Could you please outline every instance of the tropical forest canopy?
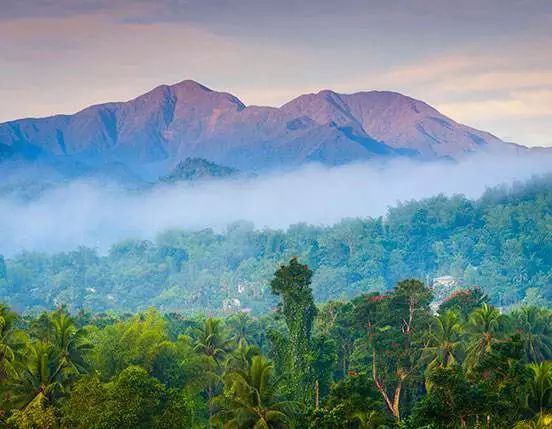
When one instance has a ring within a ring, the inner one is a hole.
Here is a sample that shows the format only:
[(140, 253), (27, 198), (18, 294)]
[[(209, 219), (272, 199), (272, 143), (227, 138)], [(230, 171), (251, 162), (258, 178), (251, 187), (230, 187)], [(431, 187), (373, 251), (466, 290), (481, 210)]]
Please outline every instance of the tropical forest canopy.
[(9, 428), (134, 429), (144, 428), (329, 429), (400, 428), (404, 429), (477, 428), (501, 429), (549, 428), (552, 420), (552, 310), (526, 304), (507, 313), (499, 311), (479, 288), (460, 289), (433, 308), (433, 290), (416, 279), (401, 280), (388, 291), (364, 293), (352, 299), (316, 305), (310, 285), (315, 273), (294, 257), (274, 272), (267, 286), (277, 310), (255, 317), (241, 311), (223, 318), (191, 316), (186, 313), (162, 313), (154, 309), (127, 315), (72, 313), (63, 307), (36, 315), (20, 315), (0, 304), (0, 426)]

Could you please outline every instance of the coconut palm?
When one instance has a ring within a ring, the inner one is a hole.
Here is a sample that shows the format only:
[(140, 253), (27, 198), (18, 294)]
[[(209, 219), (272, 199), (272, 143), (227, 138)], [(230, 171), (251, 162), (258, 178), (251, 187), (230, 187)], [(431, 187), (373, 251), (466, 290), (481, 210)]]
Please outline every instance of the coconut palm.
[(14, 365), (18, 349), (25, 343), (25, 337), (22, 332), (17, 331), (14, 327), (14, 323), (17, 317), (15, 312), (11, 311), (7, 306), (0, 304), (0, 386), (10, 377), (14, 375), (15, 371)]
[(83, 329), (77, 329), (76, 325), (73, 318), (63, 311), (58, 311), (52, 314), (51, 319), (52, 342), (58, 353), (58, 360), (64, 371), (71, 371), (78, 374), (87, 372), (88, 366), (86, 360), (86, 355), (92, 350), (92, 345), (87, 339), (87, 332)]
[(232, 332), (234, 341), (238, 343), (242, 340), (246, 340), (250, 344), (254, 344), (255, 335), (258, 334), (258, 329), (257, 324), (248, 314), (244, 312), (240, 312), (227, 318), (226, 323)]
[(283, 429), (291, 427), (291, 419), (298, 405), (293, 402), (279, 400), (277, 393), (277, 381), (273, 379), (272, 364), (263, 356), (257, 355), (252, 358), (251, 365), (247, 371), (241, 370), (234, 370), (225, 375), (225, 387), (224, 394), (213, 399), (213, 404), (218, 410), (212, 419), (213, 423), (221, 424), (226, 429)]
[(11, 392), (10, 391), (10, 385), (17, 375), (17, 363), (21, 356), (21, 352), (24, 348), (28, 340), (27, 335), (23, 332), (15, 329), (16, 314), (6, 306), (0, 304), (0, 427), (2, 418), (5, 414), (5, 409), (10, 401)]
[[(208, 373), (208, 379), (207, 394), (210, 403), (214, 394), (215, 383), (217, 378), (216, 368), (220, 368), (221, 363), (232, 348), (232, 340), (226, 334), (223, 329), (222, 322), (220, 319), (208, 318), (204, 322), (202, 326), (193, 330), (196, 337), (194, 351), (202, 353), (207, 359)], [(212, 416), (212, 409), (209, 405), (209, 415)]]
[(532, 374), (532, 377), (528, 385), (529, 389), (528, 404), (533, 411), (541, 413), (552, 410), (552, 361), (529, 364), (528, 366)]
[(226, 365), (227, 370), (242, 369), (247, 369), (251, 364), (252, 358), (255, 356), (260, 355), (260, 351), (258, 347), (253, 345), (249, 345), (247, 341), (243, 338), (239, 341), (235, 350), (228, 354), (227, 358)]
[(543, 362), (541, 361), (552, 359), (552, 312), (549, 310), (528, 305), (512, 312), (511, 317), (513, 321), (514, 328), (520, 335), (524, 343), (527, 362)]
[(228, 338), (223, 328), (221, 319), (207, 318), (201, 327), (194, 329), (195, 337), (196, 337), (194, 350), (204, 354), (214, 363), (219, 366), (228, 352), (232, 349), (232, 340)]
[(81, 329), (77, 329), (72, 318), (66, 312), (58, 311), (50, 315), (48, 330), (49, 334), (47, 339), (27, 342), (25, 352), (15, 367), (17, 373), (12, 384), (15, 395), (15, 403), (24, 408), (36, 400), (50, 402), (54, 401), (65, 389), (66, 385), (77, 375), (86, 372), (87, 364), (85, 359), (87, 352), (92, 348), (91, 344), (86, 338), (86, 332)]
[(474, 310), (470, 316), (465, 329), (467, 335), (468, 345), (466, 349), (466, 357), (464, 363), (468, 370), (473, 369), (485, 354), (490, 352), (493, 345), (503, 338), (507, 319), (494, 307), (484, 303), (480, 308)]
[(11, 389), (14, 394), (13, 401), (15, 405), (22, 409), (26, 408), (30, 404), (35, 400), (52, 402), (63, 390), (62, 375), (62, 367), (59, 363), (57, 352), (52, 344), (42, 341), (36, 341), (27, 344), (24, 359), (16, 364), (17, 372), (17, 377), (11, 384)]
[(371, 411), (356, 412), (353, 416), (353, 420), (357, 422), (359, 429), (388, 429), (391, 427), (387, 425), (387, 419), (379, 411), (373, 410)]
[(446, 367), (457, 364), (459, 359), (461, 344), (461, 337), (463, 328), (461, 323), (459, 314), (452, 310), (450, 310), (434, 318), (428, 338), (427, 345), (424, 350), (423, 355), (426, 359), (430, 361), (428, 365), (429, 370), (436, 367)]

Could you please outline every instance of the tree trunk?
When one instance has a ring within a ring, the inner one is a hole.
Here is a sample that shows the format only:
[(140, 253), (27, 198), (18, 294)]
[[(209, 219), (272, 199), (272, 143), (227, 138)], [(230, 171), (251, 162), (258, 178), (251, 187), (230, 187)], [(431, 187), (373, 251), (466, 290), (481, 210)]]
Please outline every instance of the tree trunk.
[(382, 383), (378, 378), (377, 372), (376, 357), (376, 352), (373, 348), (372, 357), (372, 376), (375, 383), (377, 389), (383, 397), (384, 401), (389, 412), (393, 415), (397, 422), (400, 421), (400, 416), (399, 405), (400, 395), (402, 387), (402, 378), (398, 386), (395, 390), (393, 401), (391, 401), (386, 391), (385, 387)]
[(319, 407), (319, 382), (317, 379), (315, 382), (315, 408), (318, 409)]

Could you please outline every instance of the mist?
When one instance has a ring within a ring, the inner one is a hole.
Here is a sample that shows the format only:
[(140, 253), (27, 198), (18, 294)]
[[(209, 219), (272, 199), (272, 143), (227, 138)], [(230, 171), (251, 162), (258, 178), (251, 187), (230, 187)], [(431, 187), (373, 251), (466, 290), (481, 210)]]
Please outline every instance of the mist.
[(552, 171), (552, 157), (544, 153), (520, 157), (474, 156), (457, 163), (447, 162), (422, 163), (406, 160), (395, 160), (382, 165), (362, 163), (330, 168), (317, 165), (309, 165), (293, 171), (266, 174), (260, 177), (158, 185), (142, 191), (130, 191), (118, 185), (92, 180), (76, 180), (51, 188), (28, 202), (11, 196), (0, 197), (0, 254), (10, 256), (22, 251), (56, 252), (70, 250), (80, 246), (92, 247), (103, 253), (114, 243), (127, 238), (152, 239), (158, 234), (168, 229), (180, 228), (194, 230), (206, 228), (221, 230), (234, 221), (243, 220), (252, 222), (256, 228), (283, 228), (301, 222), (317, 225), (331, 225), (344, 218), (354, 217), (383, 216), (389, 208), (399, 202), (442, 194), (448, 195), (463, 194), (471, 198), (477, 198), (489, 187), (524, 179)]

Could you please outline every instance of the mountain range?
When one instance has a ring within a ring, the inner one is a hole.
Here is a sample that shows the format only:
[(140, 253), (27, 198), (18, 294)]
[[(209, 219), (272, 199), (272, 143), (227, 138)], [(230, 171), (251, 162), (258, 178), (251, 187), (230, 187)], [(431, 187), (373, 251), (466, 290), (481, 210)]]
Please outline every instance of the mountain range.
[(485, 152), (526, 152), (528, 148), (503, 141), (489, 133), (465, 126), (445, 116), (426, 103), (395, 92), (375, 91), (341, 94), (328, 90), (299, 96), (280, 107), (247, 106), (230, 93), (214, 91), (194, 81), (186, 80), (173, 85), (162, 85), (130, 101), (106, 103), (88, 107), (75, 114), (14, 120), (0, 124), (0, 160), (43, 160), (74, 165), (99, 166), (109, 164), (139, 166), (160, 165), (162, 174), (168, 174), (185, 158), (199, 158), (244, 171), (255, 171), (272, 168), (291, 167), (311, 162), (335, 165), (376, 158), (407, 157), (424, 160), (457, 159), (470, 153)]

